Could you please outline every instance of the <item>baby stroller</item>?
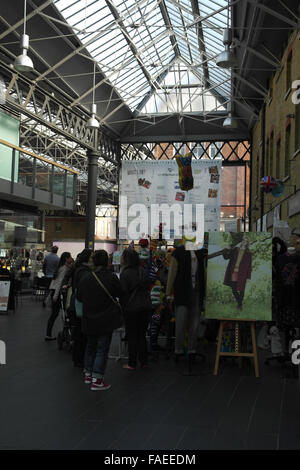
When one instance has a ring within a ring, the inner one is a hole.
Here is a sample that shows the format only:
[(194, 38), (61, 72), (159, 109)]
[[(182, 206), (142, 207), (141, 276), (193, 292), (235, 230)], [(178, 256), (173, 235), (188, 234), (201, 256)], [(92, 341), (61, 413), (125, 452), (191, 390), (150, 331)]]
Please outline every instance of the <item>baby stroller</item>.
[(58, 349), (62, 350), (64, 345), (68, 351), (72, 350), (73, 341), (72, 326), (71, 319), (66, 308), (66, 301), (67, 293), (66, 289), (62, 289), (59, 294), (60, 298), (60, 306), (61, 306), (60, 310), (62, 322), (62, 330), (58, 333), (57, 337), (57, 341)]

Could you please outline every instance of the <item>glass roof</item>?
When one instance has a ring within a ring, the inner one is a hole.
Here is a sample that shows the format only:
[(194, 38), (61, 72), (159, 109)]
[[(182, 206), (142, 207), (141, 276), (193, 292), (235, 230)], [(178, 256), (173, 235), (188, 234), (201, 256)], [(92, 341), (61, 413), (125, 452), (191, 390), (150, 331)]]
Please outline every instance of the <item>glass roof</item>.
[(144, 113), (177, 112), (181, 113), (210, 111), (219, 109), (224, 110), (223, 104), (230, 99), (231, 81), (230, 71), (216, 67), (215, 57), (224, 49), (223, 40), (223, 30), (229, 23), (228, 0), (54, 0), (55, 5), (72, 28), (93, 59), (97, 62), (99, 68), (109, 82), (132, 111), (136, 114)]

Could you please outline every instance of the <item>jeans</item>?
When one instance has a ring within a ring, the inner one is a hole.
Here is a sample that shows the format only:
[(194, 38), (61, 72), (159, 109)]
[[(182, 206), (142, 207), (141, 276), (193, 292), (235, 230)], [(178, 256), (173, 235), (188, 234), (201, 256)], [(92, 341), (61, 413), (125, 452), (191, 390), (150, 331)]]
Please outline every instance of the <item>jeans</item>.
[(112, 332), (105, 335), (99, 336), (87, 336), (87, 343), (85, 353), (85, 373), (91, 373), (94, 378), (103, 378), (106, 368), (108, 357), (112, 336)]
[(184, 346), (186, 334), (187, 326), (188, 324), (188, 354), (196, 354), (198, 335), (198, 331), (200, 320), (199, 293), (193, 290), (191, 297), (191, 302), (189, 306), (184, 306), (180, 305), (175, 307), (176, 332), (175, 333), (176, 337), (175, 342), (175, 354), (184, 354)]

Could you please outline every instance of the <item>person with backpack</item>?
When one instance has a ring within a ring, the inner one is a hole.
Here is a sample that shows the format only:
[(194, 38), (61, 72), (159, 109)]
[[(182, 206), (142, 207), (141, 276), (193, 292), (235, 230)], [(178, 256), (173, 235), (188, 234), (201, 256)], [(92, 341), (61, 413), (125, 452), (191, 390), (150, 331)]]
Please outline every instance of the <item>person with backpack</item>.
[(122, 304), (124, 312), (126, 331), (126, 335), (128, 343), (128, 363), (122, 367), (131, 370), (135, 370), (137, 365), (138, 359), (142, 368), (147, 367), (148, 362), (147, 358), (148, 354), (147, 350), (146, 333), (151, 313), (152, 307), (149, 290), (150, 284), (149, 278), (144, 270), (140, 265), (140, 261), (138, 253), (132, 249), (127, 249), (123, 252), (122, 259), (123, 268), (120, 275), (120, 280), (122, 288), (125, 293)]
[(107, 390), (112, 386), (104, 383), (104, 378), (113, 331), (122, 326), (123, 321), (121, 307), (116, 298), (122, 299), (123, 293), (121, 285), (117, 276), (108, 269), (108, 253), (104, 250), (96, 250), (92, 256), (94, 270), (84, 275), (78, 284), (76, 294), (77, 300), (82, 303), (82, 332), (87, 338), (87, 342), (84, 361), (84, 380), (86, 384), (90, 384), (92, 391), (102, 391)]
[(86, 336), (82, 332), (82, 324), (81, 317), (76, 315), (76, 308), (75, 301), (77, 289), (79, 283), (84, 276), (91, 271), (92, 261), (92, 257), (93, 251), (90, 249), (84, 249), (77, 257), (72, 275), (72, 279), (71, 283), (72, 293), (69, 310), (71, 318), (72, 326), (72, 336), (73, 340), (72, 357), (73, 362), (75, 367), (83, 367), (84, 363), (84, 356), (86, 344)]

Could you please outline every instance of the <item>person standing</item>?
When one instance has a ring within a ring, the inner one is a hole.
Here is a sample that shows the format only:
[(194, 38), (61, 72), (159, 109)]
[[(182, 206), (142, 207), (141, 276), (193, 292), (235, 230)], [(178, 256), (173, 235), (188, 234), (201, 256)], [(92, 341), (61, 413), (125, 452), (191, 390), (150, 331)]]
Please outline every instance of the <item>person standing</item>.
[(45, 294), (43, 302), (43, 307), (45, 307), (45, 302), (46, 298), (49, 294), (49, 287), (57, 270), (59, 262), (59, 257), (57, 254), (58, 250), (58, 246), (52, 246), (51, 249), (50, 253), (45, 257), (43, 264), (43, 272), (45, 276)]
[(122, 288), (124, 292), (123, 304), (125, 319), (126, 331), (126, 335), (128, 343), (128, 363), (122, 367), (131, 370), (135, 370), (138, 359), (142, 368), (146, 367), (148, 362), (147, 358), (148, 352), (147, 353), (146, 333), (151, 313), (152, 306), (149, 289), (150, 282), (144, 270), (140, 265), (140, 261), (138, 253), (131, 249), (126, 249), (122, 256), (122, 263), (124, 266), (120, 275), (120, 280)]
[(187, 326), (188, 328), (188, 339), (187, 350), (189, 358), (195, 358), (197, 351), (198, 332), (203, 306), (205, 290), (205, 267), (206, 249), (195, 249), (185, 237), (183, 240), (184, 244), (176, 248), (172, 254), (171, 258), (166, 291), (166, 295), (169, 302), (171, 301), (172, 288), (174, 288), (175, 322), (175, 358), (176, 362), (184, 353)]
[(107, 390), (112, 386), (104, 383), (104, 378), (113, 331), (121, 326), (122, 322), (121, 314), (117, 302), (116, 298), (122, 298), (123, 294), (120, 282), (117, 276), (108, 269), (108, 253), (104, 250), (96, 250), (92, 256), (94, 272), (90, 272), (83, 276), (78, 283), (76, 297), (82, 304), (82, 332), (87, 338), (87, 342), (84, 361), (84, 380), (86, 384), (90, 384), (92, 391), (102, 391)]
[(72, 318), (73, 345), (72, 354), (72, 358), (74, 365), (79, 367), (84, 364), (84, 356), (86, 344), (86, 338), (82, 331), (82, 321), (80, 317), (76, 316), (75, 307), (75, 298), (77, 290), (79, 283), (83, 277), (85, 275), (91, 271), (92, 261), (92, 257), (93, 251), (90, 249), (84, 249), (77, 257), (72, 275), (72, 291), (71, 310), (73, 313)]
[(52, 304), (51, 307), (52, 311), (47, 324), (47, 330), (45, 338), (46, 342), (47, 341), (55, 340), (57, 338), (52, 336), (52, 329), (55, 321), (59, 314), (60, 308), (60, 300), (59, 295), (62, 287), (70, 269), (73, 261), (70, 252), (63, 252), (59, 260), (57, 270), (49, 287), (52, 300)]

